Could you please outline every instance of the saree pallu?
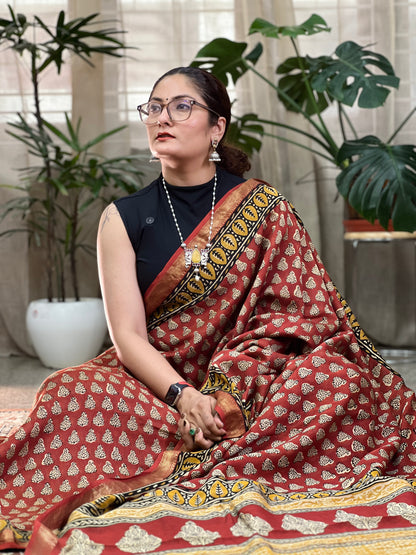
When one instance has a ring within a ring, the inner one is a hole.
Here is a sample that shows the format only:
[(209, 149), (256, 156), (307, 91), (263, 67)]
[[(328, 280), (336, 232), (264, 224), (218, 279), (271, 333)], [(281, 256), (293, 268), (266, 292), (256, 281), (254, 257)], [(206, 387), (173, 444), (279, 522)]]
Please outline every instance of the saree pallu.
[[(153, 396), (145, 386), (132, 378), (120, 364), (113, 348), (85, 365), (55, 373), (43, 384), (27, 422), (1, 446), (0, 489), (3, 519), (0, 524), (4, 548), (28, 544), (28, 554), (191, 553), (319, 553), (414, 553), (416, 542), (416, 396), (378, 354), (330, 280), (295, 210), (272, 186), (251, 179), (230, 192), (216, 205), (213, 238), (207, 266), (200, 269), (200, 279), (185, 269), (182, 248), (172, 258), (146, 293), (149, 339), (186, 380), (207, 395), (214, 395), (228, 434), (208, 450), (185, 452), (177, 431), (178, 413)], [(187, 241), (205, 245), (210, 227), (207, 217)]]

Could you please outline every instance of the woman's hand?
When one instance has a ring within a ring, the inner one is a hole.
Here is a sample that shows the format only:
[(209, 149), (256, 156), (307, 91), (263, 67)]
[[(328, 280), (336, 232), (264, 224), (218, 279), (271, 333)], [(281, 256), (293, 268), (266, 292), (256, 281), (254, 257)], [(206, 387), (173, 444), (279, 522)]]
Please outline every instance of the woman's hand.
[(215, 409), (217, 401), (214, 397), (208, 395), (204, 395), (192, 387), (186, 387), (182, 392), (176, 406), (181, 415), (179, 423), (179, 429), (187, 451), (193, 451), (210, 448), (213, 444), (221, 440), (225, 433), (224, 425)]

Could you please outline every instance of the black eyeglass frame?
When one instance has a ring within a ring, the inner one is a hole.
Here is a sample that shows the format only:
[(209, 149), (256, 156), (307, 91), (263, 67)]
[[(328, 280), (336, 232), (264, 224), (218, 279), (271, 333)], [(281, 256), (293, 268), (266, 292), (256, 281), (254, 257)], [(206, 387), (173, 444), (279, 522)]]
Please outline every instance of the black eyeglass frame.
[[(181, 97), (179, 98), (174, 98), (168, 102), (164, 103), (157, 101), (149, 101), (137, 106), (136, 110), (137, 109), (140, 115), (140, 120), (146, 125), (153, 125), (158, 124), (158, 121), (147, 122), (143, 120), (143, 107), (147, 105), (152, 102), (161, 106), (161, 115), (165, 106), (170, 120), (173, 122), (178, 121), (176, 122), (186, 121), (191, 116), (192, 112), (192, 107), (195, 105), (213, 113), (219, 118), (222, 116), (207, 106), (199, 102), (194, 99), (187, 97)], [(169, 106), (173, 101), (184, 100), (188, 101), (191, 107), (190, 111), (186, 118), (179, 120), (175, 120), (173, 119), (169, 109)]]

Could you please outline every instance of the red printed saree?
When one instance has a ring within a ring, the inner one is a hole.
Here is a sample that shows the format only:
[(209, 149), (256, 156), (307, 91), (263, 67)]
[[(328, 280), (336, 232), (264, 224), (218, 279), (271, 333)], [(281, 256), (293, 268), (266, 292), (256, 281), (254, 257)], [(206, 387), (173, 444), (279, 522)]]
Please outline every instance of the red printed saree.
[[(178, 413), (157, 399), (120, 365), (113, 348), (83, 366), (54, 373), (43, 385), (28, 421), (0, 447), (1, 536), (3, 548), (27, 545), (27, 554), (89, 553), (316, 553), (324, 548), (328, 553), (414, 553), (416, 542), (416, 472), (415, 395), (379, 356), (329, 279), (299, 219), (285, 199), (267, 184), (249, 180), (229, 193), (216, 207), (213, 246), (199, 282), (185, 269), (182, 249), (173, 257), (145, 296), (150, 341), (188, 381), (209, 395), (216, 395), (228, 435), (211, 449), (186, 454), (176, 433)], [(209, 224), (205, 219), (192, 235), (204, 245)]]

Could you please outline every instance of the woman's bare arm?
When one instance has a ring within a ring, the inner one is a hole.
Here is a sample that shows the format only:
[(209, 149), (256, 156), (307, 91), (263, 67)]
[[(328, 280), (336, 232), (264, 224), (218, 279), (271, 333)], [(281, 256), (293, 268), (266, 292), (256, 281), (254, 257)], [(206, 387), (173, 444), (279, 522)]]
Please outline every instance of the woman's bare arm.
[(115, 205), (111, 204), (104, 211), (100, 221), (97, 240), (97, 249), (99, 277), (110, 335), (120, 360), (132, 373), (136, 377), (148, 386), (159, 398), (164, 399), (170, 385), (182, 379), (166, 360), (148, 341), (147, 336), (145, 312), (143, 300), (136, 278), (136, 265), (135, 254), (121, 218)]
[[(120, 215), (115, 205), (111, 203), (101, 215), (97, 239), (97, 248), (99, 277), (110, 335), (120, 360), (134, 376), (151, 389), (156, 396), (163, 400), (171, 384), (184, 380), (157, 350), (148, 342), (144, 302), (137, 282), (135, 254)], [(199, 447), (208, 447), (221, 438), (224, 432), (221, 421), (215, 413), (215, 399), (204, 395), (192, 388), (185, 388), (178, 404), (178, 409), (186, 414), (185, 421), (181, 420), (180, 427), (187, 449), (193, 449), (193, 438), (188, 434), (190, 427), (202, 428), (197, 438)]]

